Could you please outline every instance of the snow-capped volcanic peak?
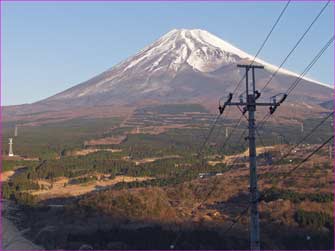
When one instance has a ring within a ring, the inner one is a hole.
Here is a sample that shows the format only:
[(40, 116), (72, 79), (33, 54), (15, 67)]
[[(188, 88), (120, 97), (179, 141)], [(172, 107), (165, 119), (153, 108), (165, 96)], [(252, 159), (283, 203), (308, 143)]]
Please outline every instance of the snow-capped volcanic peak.
[[(88, 99), (82, 102), (91, 102), (95, 99), (100, 102), (101, 96), (108, 102), (116, 102), (120, 100), (124, 101), (126, 98), (139, 99), (148, 97), (152, 98), (163, 97), (176, 97), (176, 94), (181, 95), (181, 99), (185, 97), (182, 93), (187, 93), (184, 95), (195, 96), (210, 89), (207, 85), (213, 82), (213, 88), (226, 85), (225, 90), (239, 79), (241, 72), (237, 68), (235, 64), (251, 62), (255, 57), (250, 55), (206, 31), (197, 29), (190, 30), (184, 29), (176, 29), (169, 32), (145, 48), (135, 55), (91, 79), (47, 99), (47, 101), (51, 101), (67, 99)], [(276, 71), (277, 67), (266, 62), (258, 58), (255, 58), (255, 63), (259, 63), (265, 66), (264, 76), (269, 75)], [(298, 75), (285, 69), (281, 69), (277, 72), (282, 75), (293, 77), (297, 77)], [(280, 87), (285, 89), (288, 83), (281, 83)], [(316, 81), (304, 78), (304, 80), (316, 83)], [(206, 85), (199, 83), (205, 81)]]
[(162, 69), (168, 69), (178, 71), (182, 65), (187, 64), (198, 71), (205, 72), (211, 72), (224, 65), (224, 64), (233, 63), (240, 59), (247, 58), (252, 58), (251, 56), (228, 43), (213, 35), (206, 31), (197, 29), (192, 30), (182, 29), (176, 29), (167, 33), (158, 40), (148, 47), (147, 47), (130, 60), (125, 61), (127, 65), (124, 69), (125, 71), (135, 67), (141, 66), (142, 70), (144, 65), (149, 62), (151, 64), (144, 68), (146, 70), (150, 72)]

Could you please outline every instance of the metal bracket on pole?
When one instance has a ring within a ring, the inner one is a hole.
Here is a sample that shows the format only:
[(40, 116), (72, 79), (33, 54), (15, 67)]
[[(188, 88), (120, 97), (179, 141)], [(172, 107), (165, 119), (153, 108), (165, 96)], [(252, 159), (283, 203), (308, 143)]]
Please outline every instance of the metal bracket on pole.
[[(278, 107), (286, 100), (287, 96), (287, 94), (285, 93), (283, 94), (279, 94), (272, 97), (271, 97), (273, 101), (273, 105), (269, 107), (270, 114), (272, 114), (276, 111), (277, 107)], [(279, 102), (276, 101), (276, 97), (280, 95), (283, 95), (279, 101)]]

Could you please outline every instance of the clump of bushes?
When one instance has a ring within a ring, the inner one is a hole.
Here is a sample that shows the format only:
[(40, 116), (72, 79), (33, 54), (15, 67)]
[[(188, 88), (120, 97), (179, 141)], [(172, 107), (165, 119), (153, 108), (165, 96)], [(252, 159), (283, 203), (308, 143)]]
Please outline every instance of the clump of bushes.
[(2, 172), (13, 170), (17, 167), (30, 166), (34, 166), (39, 162), (37, 161), (16, 160), (2, 160)]
[(295, 214), (295, 220), (300, 226), (305, 227), (309, 227), (318, 228), (325, 227), (329, 229), (330, 230), (332, 230), (334, 225), (333, 221), (334, 221), (333, 217), (325, 213), (321, 212), (310, 212), (303, 210), (299, 209)]
[(283, 190), (275, 188), (272, 188), (263, 192), (262, 191), (261, 197), (265, 202), (274, 201), (280, 199), (289, 200), (295, 203), (301, 202), (307, 200), (321, 203), (328, 202), (333, 202), (334, 200), (334, 195), (331, 193), (317, 193), (313, 194), (303, 193), (298, 193), (294, 191), (290, 190)]
[(28, 205), (32, 205), (36, 203), (36, 198), (28, 192), (28, 191), (41, 189), (40, 188), (39, 184), (27, 178), (26, 174), (25, 173), (21, 173), (12, 178), (9, 182), (6, 182), (2, 183), (2, 198), (5, 199), (9, 199), (21, 204)]
[(70, 182), (70, 184), (80, 184), (87, 183), (92, 181), (96, 181), (98, 179), (94, 176), (88, 176), (86, 177), (81, 177), (73, 179)]
[(36, 204), (36, 197), (32, 195), (27, 192), (19, 191), (21, 190), (16, 190), (14, 187), (7, 183), (3, 183), (2, 186), (2, 198), (5, 199), (9, 199), (23, 205), (27, 205), (32, 206)]
[(116, 218), (139, 219), (166, 219), (176, 214), (170, 205), (166, 193), (160, 189), (148, 189), (142, 190), (144, 189), (118, 192), (120, 191), (104, 191), (91, 195), (84, 196), (77, 204), (78, 210), (84, 210), (84, 213), (89, 214), (93, 212), (99, 212)]

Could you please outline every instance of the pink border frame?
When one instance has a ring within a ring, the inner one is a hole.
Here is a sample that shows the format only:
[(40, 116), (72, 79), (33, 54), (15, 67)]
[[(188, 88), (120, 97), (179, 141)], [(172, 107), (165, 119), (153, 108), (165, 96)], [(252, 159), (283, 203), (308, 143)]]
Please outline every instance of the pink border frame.
[[(2, 42), (1, 38), (2, 34), (2, 2), (205, 2), (209, 3), (214, 2), (285, 2), (288, 0), (0, 0), (0, 87), (2, 87), (2, 51)], [(2, 88), (0, 88), (0, 107), (1, 105), (0, 114), (0, 138), (2, 142)], [(2, 219), (1, 215), (2, 211), (2, 200), (0, 203), (0, 250), (2, 250)], [(293, 2), (325, 2), (329, 0), (291, 0)], [(333, 161), (333, 179), (335, 182), (335, 158)], [(335, 89), (333, 89), (333, 107), (335, 107)], [(334, 2), (333, 8), (334, 18), (335, 23), (335, 0), (331, 0), (329, 1)], [(2, 182), (0, 178), (0, 201), (1, 200)], [(1, 158), (0, 169), (0, 177), (2, 172), (2, 160)], [(333, 215), (335, 216), (335, 202), (334, 200)], [(335, 143), (334, 141), (333, 153), (335, 156)], [(334, 181), (333, 191), (335, 195), (335, 183)], [(2, 154), (2, 144), (0, 144), (0, 151)], [(334, 235), (334, 249), (335, 247), (335, 233)], [(334, 52), (334, 64), (335, 62), (335, 50)], [(98, 251), (109, 251), (107, 250), (95, 250)], [(284, 250), (287, 251), (297, 251), (295, 250)], [(76, 250), (66, 250), (69, 251), (78, 251)], [(170, 250), (160, 250), (163, 251), (172, 251)], [(334, 125), (334, 133), (335, 131), (335, 123)], [(335, 217), (334, 218), (334, 226), (335, 224)], [(335, 71), (334, 73), (334, 80), (335, 78)], [(56, 251), (62, 251), (60, 250), (53, 250)], [(322, 249), (317, 251), (323, 251)], [(18, 250), (12, 250), (15, 251), (20, 251)], [(211, 249), (207, 251), (212, 251)], [(263, 251), (268, 251), (267, 249)], [(335, 83), (332, 84), (335, 85)]]

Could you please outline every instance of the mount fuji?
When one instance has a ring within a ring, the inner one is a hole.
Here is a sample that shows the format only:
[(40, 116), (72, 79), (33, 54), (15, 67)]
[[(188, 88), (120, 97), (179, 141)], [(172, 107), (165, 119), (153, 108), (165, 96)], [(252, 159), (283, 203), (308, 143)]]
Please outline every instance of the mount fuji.
[[(5, 115), (22, 115), (33, 112), (67, 110), (85, 108), (83, 109), (111, 106), (128, 107), (136, 107), (151, 104), (182, 103), (198, 103), (208, 108), (216, 107), (218, 98), (232, 92), (244, 74), (243, 70), (235, 66), (240, 63), (251, 63), (254, 57), (212, 34), (204, 30), (194, 29), (176, 29), (169, 32), (136, 54), (108, 70), (86, 81), (60, 93), (35, 103), (9, 107), (5, 108)], [(308, 78), (303, 78), (296, 90), (290, 96), (290, 100), (322, 111), (321, 103), (331, 100), (333, 89), (322, 83)], [(276, 94), (285, 92), (296, 79), (298, 74), (281, 68), (263, 93), (261, 97), (269, 97)], [(254, 58), (255, 63), (264, 65), (264, 70), (257, 70), (256, 76), (257, 88), (261, 89), (271, 76), (277, 67), (258, 58)]]

